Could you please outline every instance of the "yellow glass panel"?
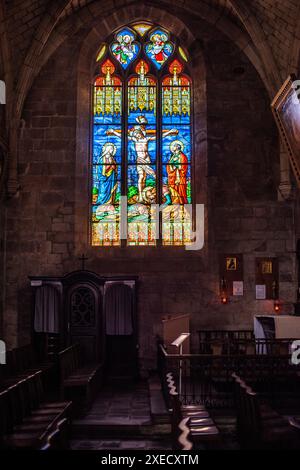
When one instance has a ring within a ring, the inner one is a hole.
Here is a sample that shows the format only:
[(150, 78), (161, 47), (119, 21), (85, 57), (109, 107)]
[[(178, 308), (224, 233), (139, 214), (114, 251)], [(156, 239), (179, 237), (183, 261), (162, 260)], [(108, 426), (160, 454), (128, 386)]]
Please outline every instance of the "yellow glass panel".
[(100, 50), (97, 56), (97, 57), (96, 61), (99, 62), (103, 57), (106, 51), (107, 47), (106, 45), (103, 45)]
[(178, 46), (180, 47), (178, 49), (181, 56), (184, 60), (186, 62), (188, 62), (188, 58), (185, 52), (182, 48), (183, 47)]
[(138, 32), (142, 38), (151, 28), (153, 26), (145, 23), (141, 23), (133, 26), (134, 30)]

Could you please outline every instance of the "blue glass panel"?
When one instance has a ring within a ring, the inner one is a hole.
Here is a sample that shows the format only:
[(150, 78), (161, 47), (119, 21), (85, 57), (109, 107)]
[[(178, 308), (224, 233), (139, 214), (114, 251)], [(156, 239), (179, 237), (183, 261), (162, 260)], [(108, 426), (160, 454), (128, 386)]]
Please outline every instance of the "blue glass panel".
[(173, 53), (174, 47), (172, 43), (168, 41), (168, 34), (163, 31), (159, 29), (157, 29), (151, 33), (150, 37), (150, 41), (145, 46), (145, 50), (146, 54), (149, 58), (155, 65), (159, 69), (161, 68), (171, 55)]
[(129, 64), (135, 60), (139, 54), (140, 46), (138, 43), (134, 42), (135, 36), (129, 29), (125, 28), (117, 34), (116, 41), (111, 44), (111, 50), (112, 54), (118, 61), (122, 66), (125, 70), (129, 65)]
[(93, 163), (96, 164), (102, 163), (103, 158), (107, 158), (107, 155), (112, 155), (116, 163), (119, 164), (121, 163), (121, 131), (119, 126), (107, 126), (94, 124), (93, 159)]
[(148, 112), (144, 110), (141, 114), (141, 111), (131, 112), (129, 114), (128, 120), (129, 124), (138, 124), (138, 123), (141, 118), (141, 117), (147, 121), (147, 124), (151, 125), (155, 125), (156, 123), (156, 117), (154, 112)]
[(182, 160), (185, 163), (190, 163), (192, 151), (191, 150), (191, 133), (190, 126), (184, 125), (186, 126), (163, 126), (162, 153), (162, 161), (164, 164), (168, 163), (171, 157), (175, 153), (183, 153)]

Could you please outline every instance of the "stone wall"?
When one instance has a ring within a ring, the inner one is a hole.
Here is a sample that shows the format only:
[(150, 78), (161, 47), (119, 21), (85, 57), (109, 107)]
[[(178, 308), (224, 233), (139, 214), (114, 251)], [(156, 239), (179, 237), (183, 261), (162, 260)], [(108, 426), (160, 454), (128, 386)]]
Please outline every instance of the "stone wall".
[[(87, 268), (103, 275), (134, 274), (139, 276), (138, 306), (140, 353), (143, 368), (153, 367), (155, 356), (155, 335), (160, 332), (160, 323), (162, 315), (178, 313), (190, 313), (194, 333), (199, 327), (216, 328), (247, 328), (252, 326), (253, 314), (272, 310), (272, 302), (255, 302), (254, 291), (254, 256), (278, 256), (280, 260), (283, 308), (288, 311), (294, 299), (295, 285), (293, 256), (286, 253), (293, 249), (293, 207), (289, 204), (277, 202), (277, 186), (279, 179), (279, 146), (277, 133), (269, 107), (269, 98), (257, 73), (245, 55), (227, 38), (205, 23), (190, 19), (191, 28), (201, 49), (193, 59), (195, 90), (195, 153), (197, 202), (206, 204), (207, 216), (205, 249), (199, 252), (188, 252), (181, 248), (143, 248), (113, 249), (86, 248), (89, 258)], [(30, 294), (28, 275), (61, 275), (79, 268), (77, 253), (85, 243), (75, 237), (76, 187), (78, 180), (76, 157), (81, 104), (78, 100), (79, 52), (87, 31), (82, 31), (64, 42), (45, 65), (35, 80), (24, 105), (19, 150), (19, 172), (21, 189), (17, 197), (8, 202), (6, 288), (4, 330), (10, 346), (28, 342), (30, 337)], [(245, 254), (245, 296), (224, 307), (219, 304), (218, 257), (219, 252), (235, 252)], [(88, 154), (80, 156), (84, 159), (83, 173), (88, 189)], [(88, 207), (88, 191), (80, 195)], [(86, 225), (87, 211), (78, 222)], [(88, 134), (83, 134), (84, 144), (88, 146)], [(80, 74), (91, 73), (80, 68)]]

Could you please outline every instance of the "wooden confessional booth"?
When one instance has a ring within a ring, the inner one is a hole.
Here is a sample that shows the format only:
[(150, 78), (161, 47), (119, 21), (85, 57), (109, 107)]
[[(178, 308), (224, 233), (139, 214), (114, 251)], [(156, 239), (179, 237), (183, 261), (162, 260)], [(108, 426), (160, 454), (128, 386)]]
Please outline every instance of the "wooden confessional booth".
[(113, 277), (102, 277), (93, 272), (83, 270), (72, 272), (62, 277), (30, 277), (32, 292), (33, 313), (32, 318), (32, 340), (41, 358), (55, 356), (59, 351), (72, 344), (79, 343), (85, 363), (94, 363), (103, 362), (107, 377), (137, 378), (138, 374), (138, 341), (136, 305), (136, 296), (137, 278)]

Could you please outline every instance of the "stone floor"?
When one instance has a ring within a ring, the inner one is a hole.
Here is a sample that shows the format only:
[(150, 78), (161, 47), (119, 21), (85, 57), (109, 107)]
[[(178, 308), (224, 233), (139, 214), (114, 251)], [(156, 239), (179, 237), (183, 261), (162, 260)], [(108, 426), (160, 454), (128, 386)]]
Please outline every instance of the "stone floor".
[(75, 424), (83, 423), (81, 424), (116, 425), (151, 425), (149, 395), (147, 383), (140, 382), (133, 385), (128, 385), (124, 384), (122, 388), (118, 387), (105, 387), (99, 394), (90, 411), (80, 420), (76, 420)]
[[(84, 417), (73, 421), (71, 446), (72, 450), (159, 450), (166, 451), (171, 450), (170, 425), (163, 424), (159, 425), (154, 423), (151, 418), (149, 388), (146, 382), (139, 383), (117, 387), (108, 386), (100, 392), (91, 409)], [(222, 411), (218, 410), (211, 410), (212, 415), (223, 436), (223, 449), (238, 449), (235, 433), (235, 420), (233, 410)]]
[(150, 404), (148, 384), (144, 381), (130, 385), (123, 384), (121, 387), (106, 387), (100, 392), (91, 409), (84, 417), (73, 421), (73, 438), (71, 442), (71, 448), (74, 450), (116, 450), (120, 449), (127, 450), (170, 450), (171, 446), (169, 438), (169, 434), (160, 436), (153, 437), (153, 429), (150, 410)]

